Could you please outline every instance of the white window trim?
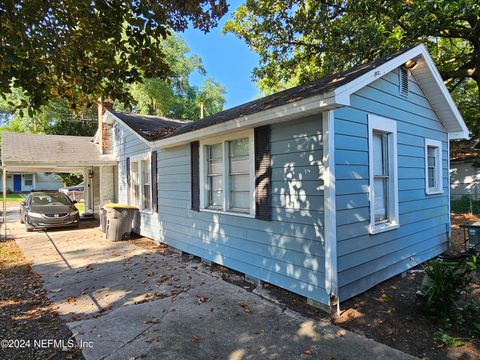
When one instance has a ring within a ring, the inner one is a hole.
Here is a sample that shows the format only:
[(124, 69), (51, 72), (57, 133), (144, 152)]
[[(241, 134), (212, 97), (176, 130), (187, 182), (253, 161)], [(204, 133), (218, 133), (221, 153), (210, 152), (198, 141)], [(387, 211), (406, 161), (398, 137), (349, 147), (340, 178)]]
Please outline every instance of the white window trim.
[[(427, 195), (440, 194), (444, 192), (443, 187), (443, 180), (442, 171), (443, 167), (442, 156), (442, 143), (441, 141), (425, 138), (425, 191)], [(436, 171), (436, 175), (435, 173), (436, 179), (437, 187), (433, 188), (430, 188), (428, 182), (428, 147), (436, 147), (437, 149), (435, 153), (436, 162), (437, 166)]]
[[(151, 171), (151, 153), (146, 153), (142, 154), (136, 155), (130, 157), (130, 178), (133, 182), (132, 171), (133, 167), (132, 165), (133, 161), (138, 163), (138, 170), (140, 178), (139, 195), (139, 204), (131, 204), (129, 205), (139, 206), (140, 212), (148, 214), (153, 214), (153, 198), (152, 193), (153, 185), (150, 180), (151, 191), (149, 195), (150, 199), (151, 208), (147, 209), (143, 208), (143, 177), (142, 164), (142, 160), (147, 160), (150, 167), (150, 173)], [(130, 199), (133, 199), (133, 187), (131, 183), (128, 190)]]
[[(224, 214), (251, 218), (255, 218), (255, 159), (254, 136), (254, 129), (249, 129), (244, 131), (240, 131), (233, 134), (209, 138), (201, 141), (199, 150), (200, 160), (200, 211), (205, 212)], [(249, 171), (250, 203), (250, 209), (249, 213), (229, 210), (229, 203), (228, 159), (226, 155), (227, 142), (243, 138), (249, 138)], [(223, 176), (223, 192), (224, 196), (223, 203), (223, 210), (208, 208), (208, 185), (206, 169), (207, 165), (206, 146), (222, 143), (223, 169), (224, 169)]]
[[(397, 124), (395, 120), (382, 117), (376, 115), (368, 114), (369, 139), (368, 143), (369, 157), (369, 190), (370, 212), (370, 223), (369, 230), (370, 234), (375, 234), (395, 229), (399, 227), (398, 193), (398, 167), (397, 144)], [(391, 177), (391, 183), (389, 184), (388, 209), (388, 222), (380, 224), (375, 224), (375, 210), (374, 201), (375, 197), (373, 184), (374, 180), (373, 153), (373, 131), (379, 131), (389, 133), (389, 137), (392, 141), (389, 141), (389, 173)]]

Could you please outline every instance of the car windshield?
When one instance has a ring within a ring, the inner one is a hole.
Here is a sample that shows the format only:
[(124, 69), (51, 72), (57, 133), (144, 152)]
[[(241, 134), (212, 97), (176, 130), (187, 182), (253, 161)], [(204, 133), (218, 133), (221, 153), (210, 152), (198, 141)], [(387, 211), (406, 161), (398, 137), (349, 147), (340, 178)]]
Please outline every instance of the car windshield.
[(31, 205), (70, 205), (71, 203), (70, 199), (65, 195), (60, 193), (58, 193), (53, 194), (40, 194), (32, 195), (31, 201)]

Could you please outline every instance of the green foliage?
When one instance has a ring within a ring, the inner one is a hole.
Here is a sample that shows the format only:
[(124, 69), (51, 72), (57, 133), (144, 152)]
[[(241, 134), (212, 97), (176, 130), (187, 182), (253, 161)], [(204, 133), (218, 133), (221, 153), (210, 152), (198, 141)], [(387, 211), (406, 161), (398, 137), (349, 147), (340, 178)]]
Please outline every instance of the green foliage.
[(56, 175), (59, 176), (62, 180), (64, 184), (64, 186), (68, 187), (69, 186), (74, 186), (80, 184), (83, 180), (83, 174), (81, 173), (68, 173), (70, 174), (64, 173), (60, 173)]
[(166, 55), (167, 63), (172, 70), (172, 74), (167, 79), (155, 78), (148, 78), (143, 81), (131, 85), (127, 87), (133, 99), (135, 105), (131, 108), (122, 104), (115, 104), (115, 108), (122, 108), (144, 114), (161, 116), (173, 118), (194, 120), (200, 118), (200, 105), (203, 104), (205, 117), (223, 109), (225, 91), (221, 85), (213, 79), (207, 78), (202, 87), (198, 88), (189, 84), (189, 77), (195, 70), (205, 75), (201, 59), (194, 55), (188, 55), (189, 49), (181, 38), (177, 35), (172, 35), (162, 41), (163, 50)]
[(456, 261), (448, 261), (437, 259), (432, 260), (424, 265), (424, 269), (428, 278), (423, 290), (425, 297), (424, 307), (427, 312), (438, 315), (443, 315), (448, 314), (452, 306), (459, 298), (462, 293), (472, 281), (472, 273), (479, 269), (477, 259), (474, 255), (473, 257)]
[(439, 330), (434, 333), (434, 340), (435, 342), (443, 344), (445, 346), (453, 346), (457, 347), (465, 345), (465, 344), (462, 340), (453, 337), (444, 332), (444, 330), (440, 328)]
[(23, 89), (27, 97), (21, 99), (20, 108), (28, 108), (30, 114), (53, 99), (59, 98), (67, 100), (71, 108), (82, 108), (92, 103), (100, 96), (129, 104), (132, 99), (130, 93), (124, 91), (124, 85), (140, 82), (145, 78), (167, 78), (171, 73), (160, 39), (165, 39), (170, 32), (185, 30), (190, 22), (195, 27), (206, 32), (224, 15), (228, 8), (224, 0), (158, 1), (146, 1), (96, 0), (90, 1), (70, 0), (32, 1), (8, 0), (0, 3), (0, 94), (9, 94), (13, 89)]
[(254, 71), (254, 77), (258, 80), (260, 89), (266, 93), (270, 93), (372, 60), (420, 42), (424, 43), (431, 53), (472, 132), (480, 136), (480, 101), (479, 89), (480, 83), (480, 41), (480, 3), (475, 0), (417, 0), (373, 1), (367, 0), (351, 1), (333, 0), (329, 1), (309, 0), (276, 0), (264, 1), (246, 0), (245, 4), (237, 8), (232, 19), (228, 21), (223, 30), (235, 34), (244, 40), (260, 57), (260, 65)]
[(463, 196), (459, 199), (452, 199), (451, 202), (451, 212), (455, 214), (463, 214), (467, 213), (480, 214), (480, 200), (474, 200), (469, 196)]
[(13, 89), (12, 93), (8, 95), (5, 101), (0, 100), (0, 118), (1, 122), (0, 131), (8, 131), (26, 133), (36, 133), (83, 136), (93, 136), (97, 128), (96, 111), (92, 109), (87, 109), (79, 110), (74, 113), (69, 109), (67, 101), (56, 99), (40, 107), (38, 111), (32, 116), (14, 107), (7, 106), (9, 102), (14, 103), (19, 103), (26, 95), (18, 89)]

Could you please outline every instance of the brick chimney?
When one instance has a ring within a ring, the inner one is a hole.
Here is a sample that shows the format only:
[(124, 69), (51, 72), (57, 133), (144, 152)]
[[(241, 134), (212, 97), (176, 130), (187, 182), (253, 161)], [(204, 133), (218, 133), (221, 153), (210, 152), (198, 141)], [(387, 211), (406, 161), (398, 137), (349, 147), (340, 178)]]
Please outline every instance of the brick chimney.
[(102, 154), (107, 154), (111, 153), (111, 138), (110, 140), (111, 132), (111, 124), (103, 122), (103, 117), (107, 109), (112, 111), (113, 107), (113, 102), (108, 99), (104, 101), (101, 97), (98, 100), (98, 128), (100, 131), (99, 143), (101, 150)]

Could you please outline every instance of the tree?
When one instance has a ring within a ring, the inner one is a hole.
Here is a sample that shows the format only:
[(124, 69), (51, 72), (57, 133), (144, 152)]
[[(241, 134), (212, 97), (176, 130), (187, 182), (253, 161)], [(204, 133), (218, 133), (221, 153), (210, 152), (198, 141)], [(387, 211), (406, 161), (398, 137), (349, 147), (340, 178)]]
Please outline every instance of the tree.
[(5, 0), (0, 3), (0, 94), (9, 94), (12, 88), (24, 90), (26, 96), (20, 104), (20, 108), (28, 108), (31, 114), (52, 99), (59, 98), (66, 100), (71, 108), (80, 108), (93, 103), (100, 96), (116, 99), (128, 104), (131, 100), (131, 95), (124, 91), (124, 84), (139, 82), (144, 78), (163, 78), (171, 74), (160, 41), (173, 31), (184, 31), (190, 22), (194, 27), (207, 32), (228, 9), (225, 0), (194, 0), (188, 1), (166, 0), (159, 1), (145, 0), (122, 1), (118, 0), (61, 0), (39, 1)]
[[(127, 91), (131, 94), (134, 105), (130, 109), (143, 114), (163, 116), (172, 118), (194, 120), (200, 118), (200, 105), (204, 106), (204, 114), (209, 115), (221, 111), (225, 102), (224, 97), (225, 90), (219, 83), (209, 77), (200, 88), (190, 85), (189, 76), (195, 71), (206, 74), (200, 58), (195, 55), (188, 55), (189, 49), (179, 35), (171, 35), (161, 42), (166, 61), (172, 72), (168, 78), (147, 78), (140, 82), (127, 86)], [(116, 104), (116, 108), (128, 109), (128, 105)]]
[(254, 71), (254, 75), (263, 91), (267, 93), (308, 81), (382, 56), (421, 42), (425, 44), (433, 56), (441, 74), (457, 102), (470, 128), (476, 135), (480, 135), (480, 2), (473, 0), (409, 0), (379, 1), (362, 0), (352, 1), (332, 0), (328, 1), (312, 0), (277, 0), (261, 1), (247, 0), (235, 12), (232, 20), (227, 21), (224, 31), (233, 33), (244, 40), (260, 57), (260, 65)]

